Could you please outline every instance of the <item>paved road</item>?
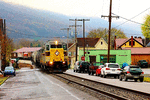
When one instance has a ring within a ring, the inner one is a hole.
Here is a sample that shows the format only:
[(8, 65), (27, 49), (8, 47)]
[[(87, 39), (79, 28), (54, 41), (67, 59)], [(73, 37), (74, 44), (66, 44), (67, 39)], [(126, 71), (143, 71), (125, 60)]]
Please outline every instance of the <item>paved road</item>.
[[(119, 79), (115, 79), (110, 77), (106, 78), (102, 78), (97, 76), (88, 75), (87, 73), (76, 73), (72, 71), (74, 70), (67, 70), (66, 73), (72, 74), (78, 76), (79, 76), (93, 80), (106, 83), (109, 84), (117, 85), (118, 86), (127, 88), (140, 91), (150, 93), (150, 83), (146, 82), (134, 82), (134, 80), (128, 80), (127, 82), (123, 81), (119, 81)], [(143, 71), (145, 72), (143, 73), (150, 74), (150, 70), (148, 70), (144, 69)]]
[(142, 69), (145, 75), (146, 74), (150, 74), (150, 68), (142, 68)]
[(5, 100), (23, 100), (28, 99), (33, 100), (37, 99), (35, 100), (95, 100), (97, 99), (81, 91), (75, 89), (71, 87), (70, 87), (54, 78), (49, 75), (48, 75), (45, 73), (40, 72), (38, 69), (32, 69), (22, 68), (22, 69), (16, 72), (16, 77), (11, 76), (0, 88), (0, 99)]

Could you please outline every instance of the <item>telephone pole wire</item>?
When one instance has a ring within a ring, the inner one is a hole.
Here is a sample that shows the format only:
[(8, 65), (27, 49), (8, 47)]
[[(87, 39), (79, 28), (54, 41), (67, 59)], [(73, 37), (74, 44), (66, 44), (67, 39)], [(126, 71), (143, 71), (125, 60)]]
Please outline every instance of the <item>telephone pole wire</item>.
[(69, 19), (69, 21), (75, 21), (75, 25), (69, 25), (69, 27), (75, 27), (75, 38), (76, 50), (76, 62), (77, 60), (77, 45), (78, 47), (77, 38), (77, 27), (81, 27), (83, 25), (76, 25), (76, 24), (78, 20), (79, 19)]
[(116, 17), (114, 18), (119, 18), (119, 16), (111, 16), (112, 4), (112, 0), (110, 0), (110, 5), (109, 16), (103, 16), (103, 15), (100, 17), (109, 17), (109, 27), (108, 40), (108, 52), (107, 59), (107, 63), (109, 63), (110, 53), (110, 42), (111, 28), (111, 18)]

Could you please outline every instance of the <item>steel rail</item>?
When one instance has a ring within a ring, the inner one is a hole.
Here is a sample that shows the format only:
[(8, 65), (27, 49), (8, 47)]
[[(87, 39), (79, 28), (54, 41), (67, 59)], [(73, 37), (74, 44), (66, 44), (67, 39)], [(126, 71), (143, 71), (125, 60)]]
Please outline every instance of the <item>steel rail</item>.
[(64, 74), (74, 77), (82, 79), (93, 82), (100, 84), (101, 84), (113, 87), (118, 89), (122, 89), (128, 91), (135, 93), (138, 93), (143, 95), (146, 96), (150, 97), (150, 93), (143, 92), (135, 90), (122, 87), (109, 84), (105, 83), (92, 80), (85, 78), (73, 75), (66, 73), (64, 73)]
[[(68, 79), (59, 75), (60, 74), (52, 74), (58, 77), (62, 78), (68, 81), (79, 85), (91, 90), (95, 91), (99, 93), (107, 96), (115, 99), (122, 100), (128, 100), (128, 98), (123, 97), (112, 93), (100, 90), (87, 85), (82, 84), (71, 80), (72, 79)], [(65, 73), (64, 73), (64, 74), (68, 75)], [(74, 76), (73, 75), (73, 77), (74, 77)]]

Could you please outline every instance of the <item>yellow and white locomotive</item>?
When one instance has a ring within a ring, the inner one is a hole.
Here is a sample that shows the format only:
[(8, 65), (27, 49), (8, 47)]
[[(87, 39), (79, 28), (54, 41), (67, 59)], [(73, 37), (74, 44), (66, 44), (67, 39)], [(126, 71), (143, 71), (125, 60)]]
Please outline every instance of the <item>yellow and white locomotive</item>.
[(51, 41), (47, 41), (49, 42), (45, 43), (44, 48), (42, 51), (40, 57), (39, 55), (40, 59), (40, 63), (41, 67), (45, 69), (50, 71), (51, 72), (64, 72), (68, 69), (67, 58), (67, 44), (65, 42)]

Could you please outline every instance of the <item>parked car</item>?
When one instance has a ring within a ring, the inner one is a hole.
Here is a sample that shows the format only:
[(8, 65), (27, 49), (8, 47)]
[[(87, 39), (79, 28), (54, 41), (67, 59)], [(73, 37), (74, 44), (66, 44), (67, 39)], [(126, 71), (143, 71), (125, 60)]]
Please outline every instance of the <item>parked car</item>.
[(141, 82), (143, 82), (144, 77), (144, 73), (139, 66), (133, 65), (134, 66), (129, 65), (131, 66), (126, 66), (125, 68), (121, 70), (120, 77), (119, 78), (121, 82), (122, 80), (127, 81), (129, 79), (134, 79), (137, 83), (138, 78), (140, 81)]
[(99, 69), (96, 69), (96, 76), (100, 76), (101, 74), (101, 70), (104, 66), (105, 65), (101, 65), (97, 68)]
[(76, 61), (74, 65), (74, 70), (73, 68), (74, 72), (78, 72), (80, 63), (82, 61)]
[(16, 76), (15, 70), (13, 66), (7, 66), (6, 68), (5, 66), (4, 73), (3, 72), (4, 76), (8, 75), (12, 75)]
[(88, 72), (90, 64), (90, 63), (85, 61), (81, 61), (79, 67), (78, 71), (79, 73), (84, 72), (82, 73), (87, 72)]
[(141, 68), (148, 67), (148, 62), (145, 61), (147, 60), (140, 60), (139, 59), (138, 64)]
[(89, 67), (88, 74), (91, 75), (92, 74), (93, 76), (96, 72), (96, 71), (100, 65), (104, 64), (100, 62), (94, 62), (92, 63), (91, 63)]
[(116, 63), (105, 63), (103, 68), (101, 70), (101, 77), (102, 75), (105, 79), (107, 75), (108, 76), (114, 76), (114, 78), (118, 77), (118, 79), (121, 71), (119, 70), (121, 70), (119, 65)]

